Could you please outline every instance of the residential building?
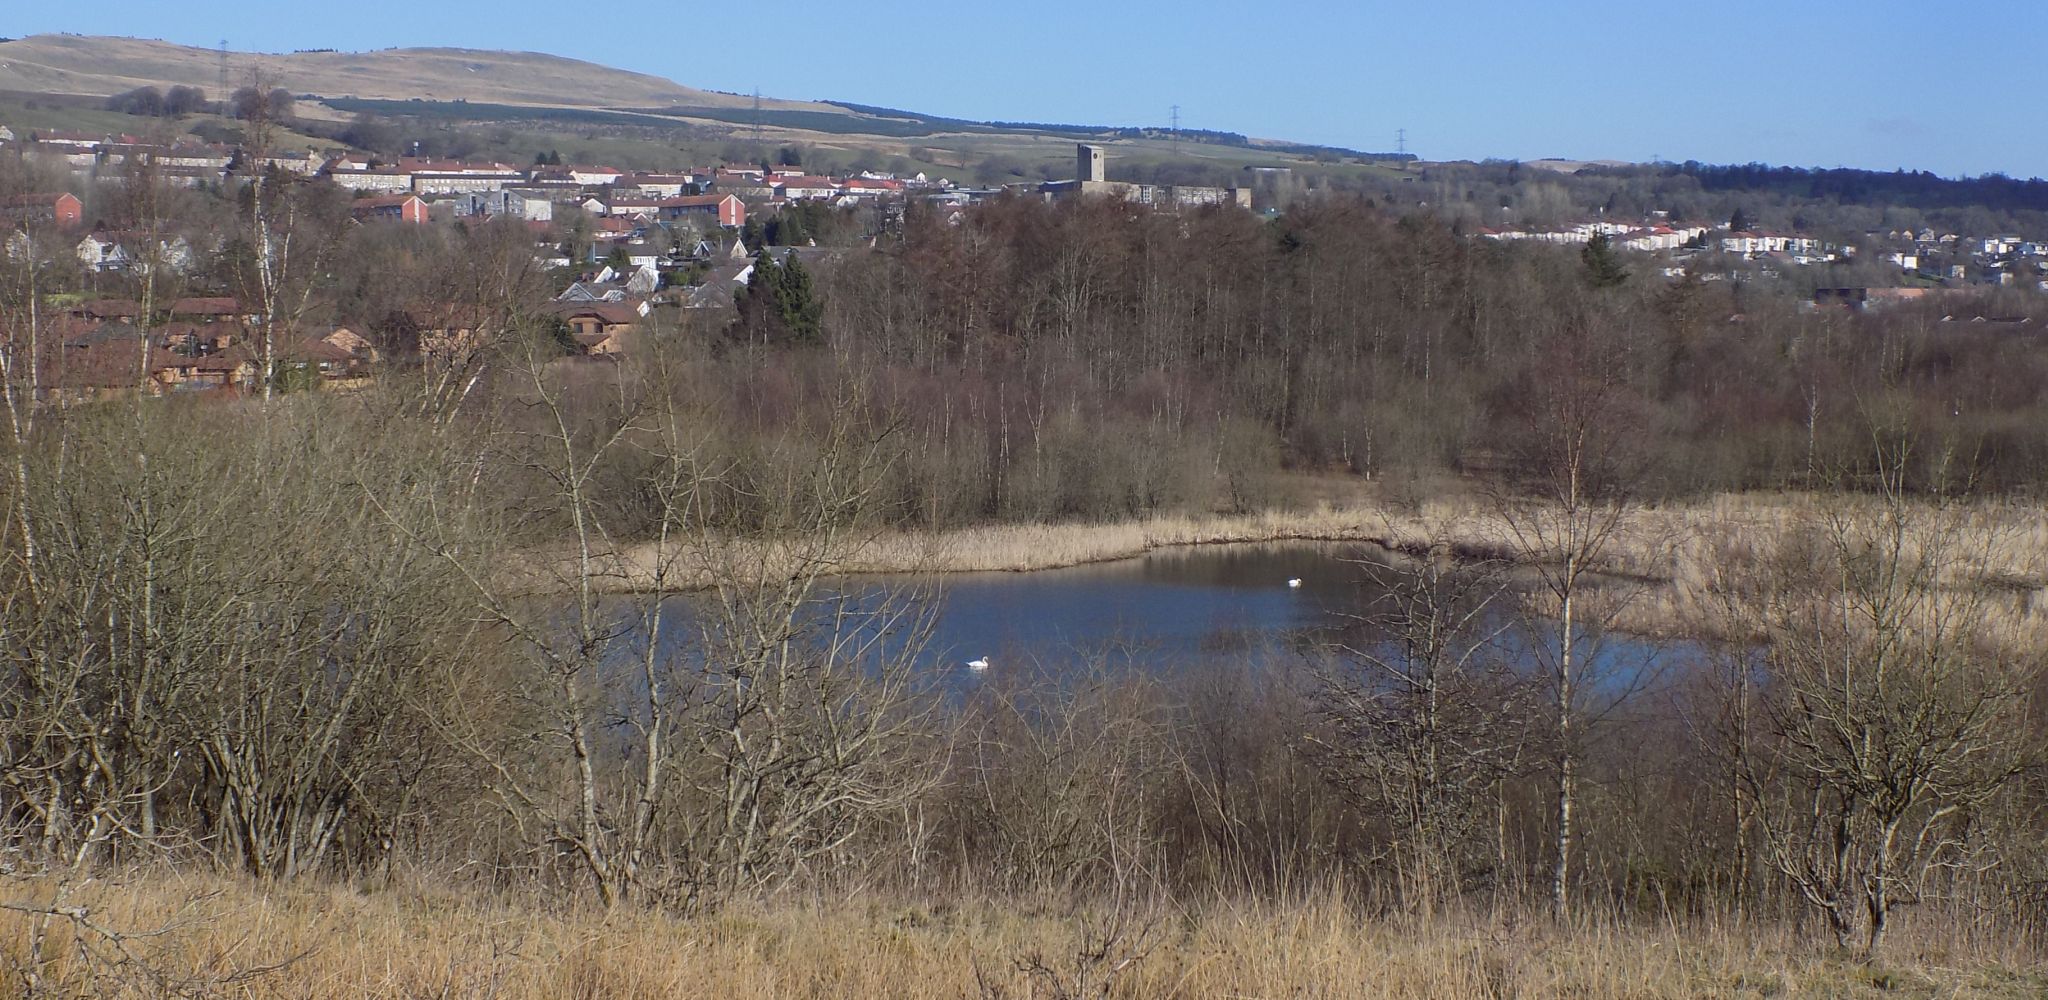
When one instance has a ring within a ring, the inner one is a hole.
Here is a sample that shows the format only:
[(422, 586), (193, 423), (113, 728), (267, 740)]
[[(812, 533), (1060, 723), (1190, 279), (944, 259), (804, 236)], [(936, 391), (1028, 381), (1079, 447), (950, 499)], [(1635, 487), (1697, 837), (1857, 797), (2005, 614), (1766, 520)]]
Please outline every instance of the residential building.
[(455, 213), (458, 217), (471, 216), (508, 217), (530, 222), (547, 222), (552, 220), (554, 205), (547, 192), (528, 189), (508, 189), (498, 191), (472, 192), (455, 199)]
[(791, 201), (818, 200), (828, 199), (837, 195), (839, 190), (838, 183), (829, 178), (807, 175), (790, 175), (775, 178), (772, 182), (775, 195)]
[(691, 217), (713, 217), (719, 226), (736, 229), (745, 226), (747, 211), (744, 202), (735, 194), (725, 193), (679, 197), (661, 200), (658, 205), (660, 218), (671, 221)]
[(82, 223), (82, 203), (78, 197), (68, 192), (17, 195), (0, 202), (0, 212), (7, 220), (17, 224), (36, 223), (50, 223), (62, 228), (74, 228)]
[(384, 220), (410, 224), (425, 224), (429, 217), (427, 203), (416, 194), (406, 193), (357, 198), (351, 204), (350, 209), (353, 217), (361, 221)]
[(412, 191), (414, 182), (413, 173), (393, 166), (364, 167), (364, 168), (330, 166), (322, 172), (330, 181), (349, 190), (359, 192), (366, 191), (391, 193)]
[(648, 311), (646, 303), (603, 302), (583, 303), (558, 304), (554, 311), (569, 327), (573, 337), (587, 354), (618, 354), (624, 348), (624, 338), (636, 329)]

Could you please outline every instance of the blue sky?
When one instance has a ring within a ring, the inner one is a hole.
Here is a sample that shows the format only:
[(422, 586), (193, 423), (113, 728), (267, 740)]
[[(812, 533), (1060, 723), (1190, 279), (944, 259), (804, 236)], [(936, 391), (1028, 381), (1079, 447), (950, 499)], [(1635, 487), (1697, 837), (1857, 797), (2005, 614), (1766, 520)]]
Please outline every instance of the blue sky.
[(237, 51), (442, 45), (543, 51), (666, 76), (686, 85), (799, 99), (832, 98), (970, 118), (1161, 126), (1178, 103), (1183, 125), (1381, 151), (1405, 128), (1410, 149), (1428, 158), (1686, 159), (2048, 176), (2048, 85), (2040, 58), (2048, 39), (2048, 5), (2034, 1), (1956, 5), (1873, 0), (1720, 0), (1709, 5), (1662, 0), (1444, 0), (1400, 3), (1209, 0), (1083, 3), (1062, 0), (1003, 7), (930, 3), (586, 4), (529, 0), (359, 0), (345, 5), (281, 6), (273, 0), (102, 0), (8, 12), (0, 35), (58, 31), (150, 37), (211, 47), (224, 37)]

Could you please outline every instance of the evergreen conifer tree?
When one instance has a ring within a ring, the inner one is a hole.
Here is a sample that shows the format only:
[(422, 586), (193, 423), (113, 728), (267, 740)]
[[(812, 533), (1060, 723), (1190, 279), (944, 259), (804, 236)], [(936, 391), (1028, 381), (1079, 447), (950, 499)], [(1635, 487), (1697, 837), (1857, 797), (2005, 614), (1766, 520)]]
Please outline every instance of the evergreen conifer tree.
[(1582, 252), (1587, 281), (1593, 288), (1609, 288), (1619, 286), (1627, 280), (1629, 272), (1622, 265), (1612, 247), (1609, 238), (1604, 234), (1595, 234)]

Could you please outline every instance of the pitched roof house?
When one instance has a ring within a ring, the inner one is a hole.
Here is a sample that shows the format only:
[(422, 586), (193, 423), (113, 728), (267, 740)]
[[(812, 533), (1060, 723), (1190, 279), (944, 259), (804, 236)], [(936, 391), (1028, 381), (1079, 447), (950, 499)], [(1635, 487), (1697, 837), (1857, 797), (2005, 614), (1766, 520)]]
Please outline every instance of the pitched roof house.
[(351, 215), (359, 221), (384, 220), (410, 224), (425, 224), (428, 220), (428, 209), (425, 201), (413, 193), (358, 198), (350, 204)]
[(739, 228), (745, 225), (746, 207), (739, 197), (729, 192), (720, 194), (684, 196), (664, 200), (659, 203), (660, 218), (674, 220), (690, 216), (714, 217), (718, 225), (729, 228)]
[(48, 222), (63, 228), (73, 228), (82, 223), (82, 203), (76, 196), (68, 192), (17, 195), (0, 202), (0, 214), (9, 220), (18, 223)]
[(601, 302), (597, 303), (567, 303), (556, 306), (553, 311), (569, 326), (572, 336), (587, 354), (617, 354), (623, 350), (625, 337), (633, 332), (644, 317), (647, 308), (644, 302), (637, 305), (621, 302)]

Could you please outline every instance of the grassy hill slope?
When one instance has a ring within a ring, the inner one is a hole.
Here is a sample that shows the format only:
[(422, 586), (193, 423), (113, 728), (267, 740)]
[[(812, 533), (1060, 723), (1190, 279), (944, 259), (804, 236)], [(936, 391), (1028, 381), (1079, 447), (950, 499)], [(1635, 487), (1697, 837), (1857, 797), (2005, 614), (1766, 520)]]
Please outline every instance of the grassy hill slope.
[[(255, 70), (296, 93), (380, 99), (460, 100), (571, 107), (602, 107), (680, 104), (704, 107), (752, 107), (752, 98), (685, 87), (663, 78), (546, 54), (442, 48), (404, 48), (365, 52), (312, 52), (285, 54), (229, 53), (229, 86), (241, 86)], [(0, 43), (0, 90), (105, 96), (148, 84), (199, 86), (212, 95), (219, 83), (220, 59), (218, 51), (152, 40), (98, 36), (41, 35)], [(826, 105), (764, 99), (763, 106), (781, 109), (823, 109)]]

